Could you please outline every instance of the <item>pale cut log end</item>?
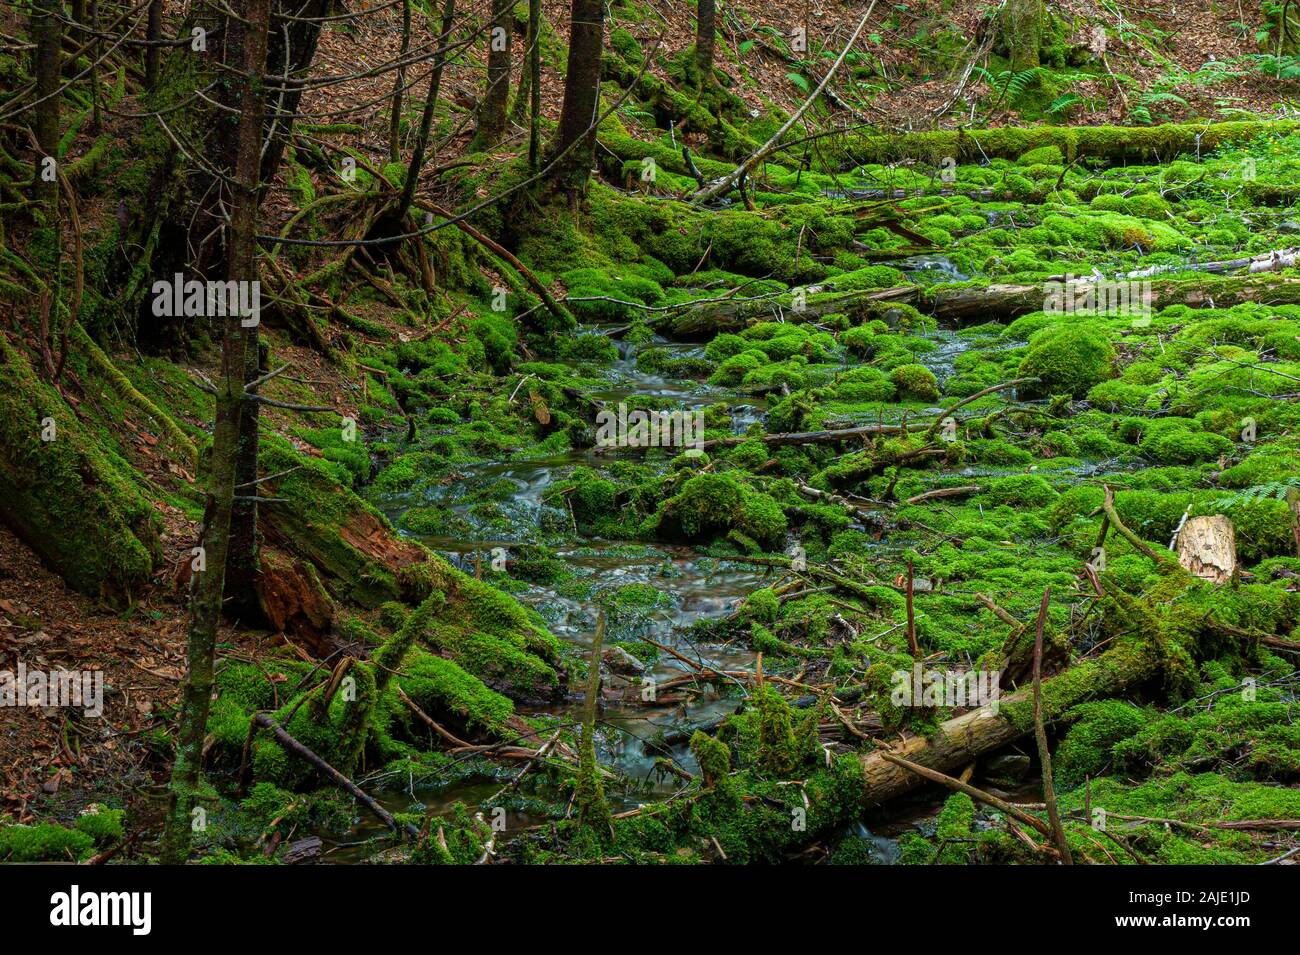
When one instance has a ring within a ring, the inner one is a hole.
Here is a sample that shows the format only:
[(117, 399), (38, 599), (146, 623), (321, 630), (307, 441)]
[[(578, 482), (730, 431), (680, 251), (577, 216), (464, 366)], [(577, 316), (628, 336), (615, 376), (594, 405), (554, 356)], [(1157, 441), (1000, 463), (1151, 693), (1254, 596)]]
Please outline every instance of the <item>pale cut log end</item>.
[(1237, 565), (1235, 533), (1231, 520), (1222, 514), (1189, 518), (1177, 537), (1177, 551), (1180, 564), (1197, 577), (1219, 585), (1236, 579)]

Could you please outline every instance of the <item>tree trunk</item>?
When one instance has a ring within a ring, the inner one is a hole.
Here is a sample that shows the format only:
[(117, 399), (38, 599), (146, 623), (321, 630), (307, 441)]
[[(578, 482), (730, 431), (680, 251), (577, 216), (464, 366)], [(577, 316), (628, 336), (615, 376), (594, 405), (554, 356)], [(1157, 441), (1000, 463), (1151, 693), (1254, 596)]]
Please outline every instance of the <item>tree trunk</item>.
[(492, 0), (492, 20), (488, 34), (489, 40), (487, 88), (480, 106), (475, 143), (479, 149), (491, 148), (504, 136), (507, 126), (512, 60), (513, 16), (514, 0)]
[[(932, 737), (912, 737), (890, 750), (893, 754), (932, 769), (951, 774), (958, 773), (978, 757), (998, 749), (1034, 731), (1032, 688), (1026, 688), (999, 699), (996, 715), (988, 705), (944, 722)], [(1082, 661), (1042, 684), (1042, 713), (1045, 724), (1058, 720), (1067, 709), (1086, 700), (1116, 696), (1157, 674), (1159, 662), (1157, 655), (1134, 643), (1108, 651), (1093, 660)], [(864, 772), (864, 802), (867, 807), (879, 805), (905, 793), (926, 782), (922, 777), (884, 758), (878, 752), (860, 756)]]
[(556, 140), (553, 149), (555, 155), (562, 157), (553, 171), (553, 180), (557, 188), (567, 192), (572, 206), (584, 194), (594, 160), (596, 136), (594, 125), (598, 110), (603, 42), (604, 0), (573, 0), (571, 11), (571, 30), (562, 111)]
[[(400, 127), (406, 82), (406, 66), (400, 66), (397, 71), (391, 105), (389, 138), (390, 142), (390, 162), (395, 163), (400, 162)], [(411, 9), (411, 0), (403, 0), (403, 31), (399, 57), (403, 60), (408, 56), (410, 45), (412, 14)]]
[[(219, 384), (203, 536), (205, 569), (197, 575), (190, 611), (186, 680), (183, 686), (169, 806), (162, 848), (164, 862), (182, 864), (189, 854), (193, 822), (191, 815), (200, 779), (203, 743), (211, 700), (215, 638), (220, 617), (234, 491), (241, 407), (244, 403), (245, 341), (238, 316), (226, 316), (222, 325), (222, 372)], [(230, 217), (227, 279), (241, 283), (256, 281), (256, 222), (264, 108), (263, 72), (266, 66), (270, 0), (245, 0), (237, 12), (243, 20), (227, 19), (229, 61), (240, 63), (240, 114), (231, 187), (233, 192)]]
[(716, 0), (698, 0), (697, 11), (697, 28), (695, 52), (697, 66), (700, 72), (702, 84), (708, 84), (712, 77), (713, 64), (716, 40)]
[(36, 162), (34, 189), (38, 198), (57, 204), (58, 187), (57, 178), (49, 173), (52, 168), (45, 160), (56, 159), (60, 135), (60, 96), (58, 92), (61, 83), (60, 66), (62, 35), (62, 8), (58, 0), (35, 0), (31, 13), (32, 33), (35, 43), (33, 69), (36, 79), (35, 132), (41, 155)]
[(529, 167), (535, 174), (540, 168), (540, 113), (541, 79), (541, 0), (529, 0), (529, 25), (530, 49), (528, 71), (530, 75), (529, 139)]
[[(936, 317), (941, 323), (954, 325), (1005, 320), (1045, 309), (1049, 294), (1042, 285), (997, 284), (965, 287), (912, 285), (880, 290), (817, 295), (813, 286), (799, 320), (808, 321), (839, 311), (853, 317), (882, 317), (892, 305), (905, 304)], [(1269, 304), (1300, 304), (1300, 278), (1263, 274), (1255, 276), (1202, 279), (1151, 280), (1140, 284), (1150, 286), (1149, 300), (1151, 313), (1178, 303), (1194, 308), (1222, 307), (1249, 302), (1265, 302)], [(742, 329), (771, 315), (773, 299), (765, 298), (747, 302), (731, 300), (700, 304), (676, 314), (658, 326), (674, 337), (685, 339)], [(776, 302), (789, 309), (788, 300)], [(1134, 312), (1134, 319), (1141, 319), (1142, 313)]]
[(445, 0), (441, 25), (431, 58), (435, 58), (420, 125), (401, 195), (390, 221), (400, 224), (409, 209), (414, 198), (430, 135), (443, 71), (447, 55), (445, 48), (449, 40), (455, 14), (455, 0)]
[(157, 84), (159, 73), (161, 49), (157, 44), (162, 38), (163, 0), (150, 0), (148, 11), (146, 37), (150, 44), (146, 49), (146, 57), (145, 82), (147, 90), (153, 90)]
[[(312, 0), (297, 8), (288, 0), (276, 0), (274, 13), (268, 26), (264, 62), (265, 80), (259, 82), (259, 113), (267, 116), (262, 134), (266, 144), (265, 152), (258, 142), (259, 168), (255, 202), (259, 202), (276, 171), (291, 135), (294, 119), (302, 95), (301, 82), (315, 57), (321, 24), (307, 20), (328, 14), (331, 0)], [(260, 621), (264, 614), (257, 593), (259, 558), (258, 506), (255, 500), (259, 461), (259, 403), (246, 400), (240, 408), (235, 480), (242, 499), (233, 501), (225, 576), (226, 612), (247, 621)], [(245, 385), (262, 375), (260, 325), (242, 327)], [(227, 255), (234, 255), (233, 244)]]
[(1040, 66), (1039, 54), (1045, 10), (1043, 0), (1007, 0), (1002, 15), (1003, 40), (1007, 49), (1010, 68), (1016, 72)]
[(269, 142), (262, 156), (261, 179), (264, 189), (275, 177), (292, 133), (292, 129), (302, 96), (302, 84), (311, 68), (317, 49), (322, 26), (320, 19), (336, 12), (334, 0), (308, 0), (300, 3), (293, 0), (277, 0), (269, 29), (268, 48), (265, 73), (267, 77), (265, 101), (269, 118), (264, 133)]

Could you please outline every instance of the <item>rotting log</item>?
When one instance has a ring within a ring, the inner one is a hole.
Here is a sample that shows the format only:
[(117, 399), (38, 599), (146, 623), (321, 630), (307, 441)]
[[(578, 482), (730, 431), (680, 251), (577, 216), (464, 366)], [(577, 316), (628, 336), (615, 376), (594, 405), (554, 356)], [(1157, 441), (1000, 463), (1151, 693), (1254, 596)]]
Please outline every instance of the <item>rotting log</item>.
[[(924, 767), (947, 773), (959, 772), (971, 762), (1033, 732), (1033, 689), (1026, 687), (985, 706), (944, 722), (932, 737), (911, 737), (887, 751)], [(1087, 700), (1119, 695), (1155, 675), (1160, 661), (1152, 649), (1131, 639), (1093, 659), (1082, 661), (1042, 683), (1041, 708), (1045, 725), (1058, 720), (1070, 708)], [(924, 781), (909, 769), (891, 762), (882, 752), (869, 752), (860, 757), (864, 774), (864, 807), (880, 805), (919, 786)]]

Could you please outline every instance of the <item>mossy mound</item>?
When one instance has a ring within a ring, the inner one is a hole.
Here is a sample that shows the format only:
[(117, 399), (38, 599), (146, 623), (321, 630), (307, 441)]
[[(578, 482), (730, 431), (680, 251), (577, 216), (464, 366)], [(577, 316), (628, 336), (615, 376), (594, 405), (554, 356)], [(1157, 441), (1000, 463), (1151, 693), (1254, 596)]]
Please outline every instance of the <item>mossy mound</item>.
[(1024, 397), (1044, 397), (1063, 394), (1082, 399), (1092, 387), (1114, 375), (1115, 352), (1107, 337), (1100, 332), (1084, 327), (1066, 325), (1062, 327), (1050, 327), (1034, 337), (1018, 369), (1019, 377), (1039, 379), (1021, 387), (1020, 392)]

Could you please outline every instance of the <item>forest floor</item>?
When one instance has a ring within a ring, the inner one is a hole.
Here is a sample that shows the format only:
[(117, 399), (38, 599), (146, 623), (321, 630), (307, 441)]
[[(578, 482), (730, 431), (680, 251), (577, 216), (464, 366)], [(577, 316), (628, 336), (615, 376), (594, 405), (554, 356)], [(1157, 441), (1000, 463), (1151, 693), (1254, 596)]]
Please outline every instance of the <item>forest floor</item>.
[[(504, 799), (515, 860), (543, 861), (610, 851), (526, 834), (571, 815), (574, 709), (597, 607), (610, 625), (600, 757), (615, 812), (663, 801), (668, 812), (623, 827), (616, 858), (732, 861), (802, 852), (776, 837), (766, 844), (719, 806), (710, 825), (659, 826), (702, 770), (696, 727), (728, 738), (743, 799), (787, 812), (791, 778), (838, 793), (838, 759), (855, 758), (862, 738), (912, 740), (965, 708), (902, 714), (878, 681), (909, 664), (900, 588), (911, 559), (926, 663), (970, 672), (1002, 663), (1006, 620), (1031, 621), (1045, 586), (1054, 589), (1048, 628), (1084, 662), (1128, 635), (1120, 610), (1092, 597), (1086, 570), (1105, 484), (1125, 521), (1158, 549), (1185, 516), (1228, 512), (1237, 524), (1245, 594), (1181, 581), (1180, 600), (1249, 632), (1246, 649), (1169, 620), (1168, 680), (1145, 681), (1131, 699), (1073, 711), (1060, 768), (1072, 812), (1093, 799), (1136, 817), (1175, 813), (1190, 825), (1297, 815), (1294, 667), (1258, 639), (1296, 640), (1296, 549), (1284, 493), (1296, 466), (1297, 307), (1277, 291), (1191, 270), (1211, 303), (1164, 298), (1144, 325), (1127, 316), (1085, 316), (1058, 342), (1039, 307), (936, 322), (933, 289), (1007, 283), (1039, 288), (1057, 276), (1185, 267), (1288, 248), (1296, 240), (1289, 202), (1251, 195), (1244, 162), (1279, 189), (1300, 169), (1300, 142), (1281, 133), (1216, 153), (1156, 163), (1077, 164), (1053, 152), (962, 165), (944, 189), (920, 165), (865, 162), (841, 178), (771, 166), (756, 187), (760, 215), (730, 209), (706, 219), (661, 210), (692, 181), (668, 164), (654, 196), (627, 192), (611, 169), (635, 157), (613, 136), (582, 235), (547, 231), (513, 249), (575, 313), (581, 327), (519, 336), (488, 305), (496, 288), (520, 281), (450, 229), (433, 242), (443, 297), (427, 302), (411, 279), (374, 265), (403, 308), (378, 286), (325, 286), (350, 319), (330, 340), (349, 358), (334, 362), (275, 328), (265, 332), (273, 362), (294, 367), (268, 394), (335, 410), (310, 416), (264, 408), (266, 430), (446, 560), (447, 589), (477, 634), (505, 640), (477, 611), (476, 580), (515, 596), (544, 636), (493, 648), (509, 666), (488, 665), (449, 620), (396, 683), (429, 710), (438, 703), (471, 743), (558, 735), (553, 762)], [(109, 688), (103, 722), (60, 710), (18, 709), (0, 733), (0, 807), (16, 822), (70, 817), (96, 802), (152, 819), (165, 784), (187, 621), (184, 567), (201, 518), (188, 468), (149, 424), (82, 375), (79, 385), (153, 495), (164, 551), (150, 588), (122, 612), (72, 590), (7, 529), (0, 533), (0, 661), (103, 671)], [(300, 637), (234, 623), (220, 631), (221, 700), (209, 741), (221, 818), (200, 849), (227, 862), (307, 831), (326, 833), (355, 862), (383, 847), (378, 829), (311, 789), (259, 748), (254, 798), (229, 785), (251, 711), (294, 712), (319, 662)], [(1195, 11), (1149, 9), (1143, 36), (1158, 35), (1168, 61), (1112, 36), (1108, 67), (1128, 85), (1128, 106), (1101, 71), (1069, 81), (1081, 105), (1059, 119), (1079, 127), (1126, 121), (1143, 91), (1164, 97), (1143, 107), (1170, 119), (1275, 110), (1276, 79), (1238, 66), (1206, 83), (1206, 62), (1256, 54), (1231, 11), (1200, 3)], [(452, 857), (478, 856), (485, 834), (465, 813), (513, 780), (516, 763), (446, 757), (399, 702), (358, 770), (391, 809), (418, 821), (429, 807), (446, 816)], [(935, 22), (979, 42), (975, 4), (951, 12), (901, 11), (880, 34), (871, 89), (845, 92), (852, 107), (822, 121), (899, 130), (968, 122), (972, 113), (949, 108), (964, 61), (928, 68), (917, 38)], [(988, 814), (928, 797), (920, 812), (901, 810), (865, 831), (838, 808), (827, 814), (810, 859), (1032, 861), (1042, 856), (986, 834), (981, 855), (951, 846), (987, 827)], [(802, 19), (804, 4), (778, 1), (728, 18), (730, 57), (754, 37), (753, 56), (721, 65), (746, 110), (791, 110), (804, 96), (786, 50), (765, 43)], [(703, 457), (590, 449), (591, 409), (700, 409), (712, 447)], [(215, 375), (214, 353), (134, 361), (131, 348), (113, 351), (132, 383), (200, 437), (212, 412), (194, 377)], [(1287, 845), (1268, 833), (1202, 831), (1195, 839), (1147, 826), (1133, 837), (1137, 850), (1161, 861), (1260, 861)], [(352, 35), (327, 31), (319, 64), (340, 74), (396, 53), (401, 18), (390, 9)], [(784, 688), (790, 753), (775, 752), (740, 703), (760, 655), (773, 684)], [(437, 158), (444, 166), (465, 150), (480, 69), (453, 68)], [(1105, 585), (1146, 599), (1173, 586), (1160, 561), (1116, 540)], [(340, 629), (375, 648), (409, 618), (401, 597), (339, 608)], [(690, 44), (690, 17), (675, 7), (662, 26), (614, 7), (614, 21), (668, 63)], [(954, 442), (914, 434), (956, 401), (1032, 372), (1055, 387), (996, 392), (963, 408)], [(761, 437), (875, 424), (905, 427), (887, 439), (767, 448)], [(1028, 747), (978, 771), (979, 784), (1020, 799), (1034, 779)], [(428, 193), (467, 204), (494, 189), (492, 173), (451, 171), (429, 180)], [(276, 232), (306, 203), (288, 184), (305, 166), (290, 162), (266, 205), (266, 232)], [(865, 4), (812, 7), (832, 55)], [(704, 129), (670, 134), (623, 110), (627, 135), (646, 144), (711, 141)], [(386, 124), (372, 121), (347, 145), (382, 166)], [(925, 192), (890, 211), (840, 189), (868, 193), (886, 186)], [(306, 105), (338, 109), (376, 96), (361, 80)], [(107, 229), (115, 207), (106, 195), (84, 212), (88, 234)], [(974, 79), (963, 110), (1000, 99), (995, 84)], [(451, 701), (437, 661), (450, 661), (470, 687)], [(820, 708), (821, 694), (854, 686), (860, 695), (834, 712)], [(558, 118), (560, 75), (547, 65), (545, 114)], [(976, 125), (1018, 126), (1023, 118), (1006, 102)], [(339, 417), (361, 422), (361, 451), (337, 438)], [(290, 274), (301, 280), (322, 260), (285, 251)], [(309, 229), (343, 233), (352, 218), (322, 213)], [(1102, 862), (1115, 847), (1099, 850), (1077, 824), (1076, 849)], [(1075, 1), (1063, 7), (1091, 25), (1112, 15)], [(667, 694), (648, 709), (637, 699), (648, 677)], [(1260, 700), (1233, 696), (1245, 677), (1259, 682)], [(563, 33), (566, 3), (548, 2), (547, 17)], [(869, 294), (906, 289), (916, 307)], [(504, 167), (519, 151), (515, 141), (492, 157)], [(790, 564), (792, 541), (814, 570)], [(811, 318), (794, 300), (811, 287)]]

